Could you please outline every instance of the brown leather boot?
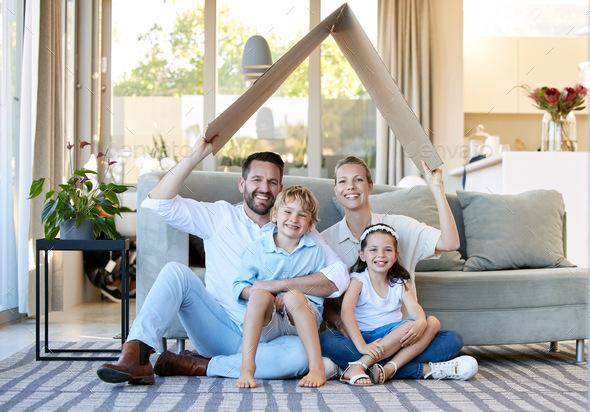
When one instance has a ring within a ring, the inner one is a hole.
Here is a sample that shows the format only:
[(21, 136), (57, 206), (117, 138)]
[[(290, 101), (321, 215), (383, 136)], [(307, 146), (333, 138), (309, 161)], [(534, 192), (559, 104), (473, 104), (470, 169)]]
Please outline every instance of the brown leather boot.
[(149, 360), (150, 354), (154, 352), (151, 347), (137, 340), (125, 342), (122, 346), (122, 351), (119, 357), (117, 364), (104, 364), (97, 370), (97, 374), (101, 380), (111, 383), (116, 383), (127, 382), (134, 385), (150, 385), (155, 383), (153, 368)]
[(160, 355), (154, 367), (154, 372), (160, 376), (206, 376), (207, 367), (210, 360), (197, 354), (187, 355), (179, 355), (169, 351), (166, 351)]

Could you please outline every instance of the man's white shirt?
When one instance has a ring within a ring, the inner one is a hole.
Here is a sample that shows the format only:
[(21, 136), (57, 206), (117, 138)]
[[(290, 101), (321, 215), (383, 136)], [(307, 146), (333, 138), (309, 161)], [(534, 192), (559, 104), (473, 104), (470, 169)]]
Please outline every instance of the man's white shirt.
[[(207, 289), (238, 326), (243, 323), (246, 307), (235, 300), (233, 294), (233, 281), (239, 271), (242, 252), (249, 243), (265, 235), (275, 227), (272, 222), (260, 227), (246, 215), (242, 204), (234, 206), (223, 200), (213, 203), (202, 202), (177, 196), (172, 199), (153, 199), (148, 196), (140, 206), (151, 210), (167, 223), (180, 230), (203, 238), (206, 260), (205, 284)], [(310, 233), (316, 243), (320, 244), (324, 250), (326, 268), (321, 271), (339, 289), (328, 297), (338, 297), (347, 289), (349, 282), (348, 270), (339, 257), (314, 227)]]

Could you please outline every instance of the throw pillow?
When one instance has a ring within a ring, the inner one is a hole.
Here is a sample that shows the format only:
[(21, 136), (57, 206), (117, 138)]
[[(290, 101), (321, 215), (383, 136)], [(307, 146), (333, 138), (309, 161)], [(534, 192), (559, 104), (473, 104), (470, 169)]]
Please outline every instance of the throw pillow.
[[(374, 213), (405, 215), (413, 218), (430, 226), (440, 229), (440, 224), (437, 205), (430, 189), (428, 186), (416, 186), (406, 189), (396, 189), (392, 191), (379, 194), (373, 194), (369, 196), (369, 202)], [(462, 270), (464, 262), (459, 252), (453, 251), (451, 252), (443, 252), (438, 259), (431, 259), (420, 261), (416, 267), (416, 271), (447, 271)], [(342, 216), (346, 215), (344, 209), (338, 202), (336, 198), (332, 199)]]
[(467, 247), (467, 260), (464, 267), (465, 271), (495, 270), (525, 268), (539, 268), (565, 266), (573, 266), (564, 256), (563, 245), (563, 223), (565, 208), (562, 195), (554, 190), (535, 190), (515, 195), (495, 195), (475, 192), (457, 191), (463, 214)]

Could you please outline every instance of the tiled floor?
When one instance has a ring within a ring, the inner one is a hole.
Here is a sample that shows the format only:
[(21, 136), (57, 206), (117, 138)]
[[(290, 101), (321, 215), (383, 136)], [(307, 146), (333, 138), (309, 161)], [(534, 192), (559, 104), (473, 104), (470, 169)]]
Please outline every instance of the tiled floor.
[[(49, 341), (72, 341), (97, 340), (110, 340), (121, 333), (121, 305), (107, 300), (85, 303), (63, 312), (50, 312), (49, 317)], [(35, 318), (15, 324), (0, 326), (0, 360), (4, 359), (24, 348), (35, 343)], [(135, 317), (135, 300), (130, 301), (130, 324)], [(44, 318), (41, 318), (41, 333), (43, 333), (43, 327)]]

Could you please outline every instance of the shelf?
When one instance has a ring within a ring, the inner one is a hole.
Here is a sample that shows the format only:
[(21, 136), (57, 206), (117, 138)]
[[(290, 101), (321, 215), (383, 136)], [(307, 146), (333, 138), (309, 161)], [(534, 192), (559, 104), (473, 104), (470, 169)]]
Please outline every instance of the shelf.
[(454, 176), (462, 176), (465, 168), (466, 168), (468, 172), (473, 172), (488, 167), (502, 163), (502, 154), (496, 155), (488, 157), (484, 159), (471, 163), (465, 165), (459, 168), (454, 169), (449, 172), (449, 175)]

